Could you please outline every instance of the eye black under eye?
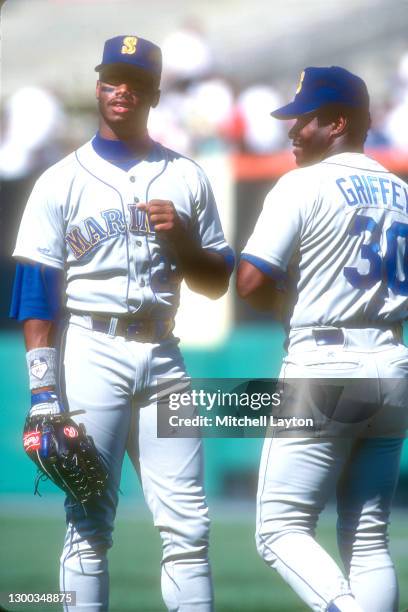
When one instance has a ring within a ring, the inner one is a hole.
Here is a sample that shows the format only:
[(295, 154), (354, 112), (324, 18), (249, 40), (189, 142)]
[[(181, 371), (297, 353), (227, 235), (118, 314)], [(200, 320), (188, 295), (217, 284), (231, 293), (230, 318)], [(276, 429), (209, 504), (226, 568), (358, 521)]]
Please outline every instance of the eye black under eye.
[(150, 89), (148, 85), (141, 81), (136, 79), (132, 79), (127, 76), (122, 77), (117, 75), (112, 76), (104, 75), (100, 77), (102, 82), (112, 86), (117, 87), (123, 84), (127, 84), (130, 88), (136, 91), (143, 93), (149, 93)]

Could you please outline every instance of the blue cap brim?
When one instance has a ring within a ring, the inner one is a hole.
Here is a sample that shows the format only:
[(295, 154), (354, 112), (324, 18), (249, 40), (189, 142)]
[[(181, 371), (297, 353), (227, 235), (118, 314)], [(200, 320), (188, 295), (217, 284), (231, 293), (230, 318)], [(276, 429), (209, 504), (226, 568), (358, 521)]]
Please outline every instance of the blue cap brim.
[(111, 62), (109, 63), (102, 63), (95, 67), (95, 72), (100, 72), (106, 69), (112, 69), (129, 70), (129, 72), (138, 72), (142, 74), (145, 74), (153, 78), (157, 77), (153, 73), (144, 67), (126, 62)]
[(296, 101), (294, 101), (282, 107), (281, 107), (270, 113), (272, 117), (279, 119), (293, 119), (299, 116), (307, 114), (317, 110), (321, 107), (321, 104), (315, 104), (305, 105), (304, 103), (300, 103)]
[(95, 67), (95, 71), (99, 73), (99, 77), (105, 71), (117, 69), (121, 71), (121, 72), (126, 71), (137, 75), (141, 77), (147, 81), (155, 85), (158, 85), (160, 81), (160, 76), (154, 74), (143, 67), (123, 62), (122, 63), (116, 62), (110, 63), (103, 63)]

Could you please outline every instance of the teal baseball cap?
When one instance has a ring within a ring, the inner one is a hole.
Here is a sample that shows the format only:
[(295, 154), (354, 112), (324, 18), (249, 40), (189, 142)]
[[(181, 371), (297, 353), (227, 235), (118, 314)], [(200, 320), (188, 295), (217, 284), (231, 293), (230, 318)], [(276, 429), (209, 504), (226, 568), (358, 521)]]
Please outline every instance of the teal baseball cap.
[(104, 45), (102, 62), (95, 67), (95, 71), (100, 72), (106, 68), (120, 65), (136, 69), (144, 73), (158, 83), (161, 77), (162, 65), (162, 58), (161, 49), (155, 44), (148, 40), (139, 37), (135, 35), (121, 35), (107, 40)]
[(323, 107), (332, 104), (337, 104), (352, 108), (365, 110), (369, 110), (369, 96), (366, 84), (360, 77), (339, 66), (329, 67), (307, 67), (302, 71), (297, 89), (293, 101), (271, 113), (272, 116), (278, 119), (291, 119), (318, 110)]

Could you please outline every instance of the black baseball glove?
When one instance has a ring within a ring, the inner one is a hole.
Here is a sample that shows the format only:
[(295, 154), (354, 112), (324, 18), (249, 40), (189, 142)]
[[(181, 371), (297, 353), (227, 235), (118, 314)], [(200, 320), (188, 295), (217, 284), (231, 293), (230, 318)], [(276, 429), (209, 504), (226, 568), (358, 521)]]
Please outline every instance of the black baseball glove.
[[(33, 397), (35, 402), (26, 418), (23, 435), (23, 443), (26, 454), (32, 459), (39, 469), (34, 492), (38, 492), (38, 485), (40, 480), (49, 478), (59, 487), (74, 501), (84, 504), (96, 496), (101, 496), (106, 488), (108, 474), (100, 454), (97, 450), (92, 437), (86, 434), (85, 426), (81, 424), (77, 425), (71, 417), (84, 411), (66, 412), (62, 411), (56, 395), (47, 391)], [(45, 410), (48, 405), (50, 411)]]

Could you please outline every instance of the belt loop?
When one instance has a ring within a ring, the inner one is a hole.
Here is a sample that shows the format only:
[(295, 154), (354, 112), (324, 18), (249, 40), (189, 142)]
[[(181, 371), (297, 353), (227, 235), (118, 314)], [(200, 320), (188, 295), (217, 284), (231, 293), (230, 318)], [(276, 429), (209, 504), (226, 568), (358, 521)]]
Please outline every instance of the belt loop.
[(108, 335), (112, 337), (115, 337), (118, 323), (119, 320), (118, 317), (111, 317), (110, 319), (108, 331)]
[(81, 317), (84, 321), (86, 323), (86, 327), (92, 330), (93, 329), (92, 316), (89, 314), (80, 315), (74, 314), (75, 315), (70, 315), (76, 317), (82, 316)]

